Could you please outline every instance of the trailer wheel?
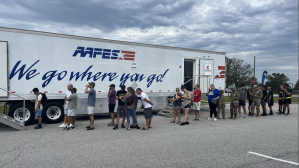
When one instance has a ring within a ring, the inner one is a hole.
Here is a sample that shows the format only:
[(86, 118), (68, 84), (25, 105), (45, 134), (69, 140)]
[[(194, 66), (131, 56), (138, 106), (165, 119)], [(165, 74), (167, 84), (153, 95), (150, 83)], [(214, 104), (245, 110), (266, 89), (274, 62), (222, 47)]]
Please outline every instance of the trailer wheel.
[[(9, 109), (9, 111), (8, 115), (18, 121), (23, 122), (23, 103), (19, 103), (14, 105)], [(35, 118), (34, 107), (32, 105), (25, 103), (25, 125), (29, 125), (33, 122)]]
[(48, 103), (44, 106), (42, 114), (43, 121), (47, 123), (55, 123), (59, 122), (63, 119), (64, 115), (64, 112), (62, 104), (55, 102), (51, 102), (49, 103)]

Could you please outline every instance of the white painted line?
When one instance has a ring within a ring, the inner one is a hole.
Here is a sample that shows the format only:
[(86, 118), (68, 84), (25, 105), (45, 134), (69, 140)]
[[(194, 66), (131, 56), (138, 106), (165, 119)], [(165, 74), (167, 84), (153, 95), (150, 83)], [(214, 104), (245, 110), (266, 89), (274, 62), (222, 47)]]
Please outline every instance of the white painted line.
[(249, 151), (248, 153), (260, 156), (271, 159), (279, 161), (288, 163), (296, 165), (299, 165), (298, 163), (284, 160), (272, 157), (260, 154)]

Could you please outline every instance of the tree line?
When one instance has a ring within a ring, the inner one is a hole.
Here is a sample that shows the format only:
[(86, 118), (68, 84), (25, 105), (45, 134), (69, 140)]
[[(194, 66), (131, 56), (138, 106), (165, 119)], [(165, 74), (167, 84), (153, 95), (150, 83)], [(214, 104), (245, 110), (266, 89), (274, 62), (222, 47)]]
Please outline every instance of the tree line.
[[(242, 84), (246, 85), (251, 86), (251, 81), (254, 77), (254, 71), (253, 67), (249, 64), (238, 58), (227, 58), (226, 56), (226, 86), (227, 88), (234, 83), (236, 87), (238, 87)], [(284, 83), (287, 83), (291, 80), (283, 73), (273, 73), (267, 75), (265, 85), (266, 87), (270, 86), (274, 92), (275, 91), (278, 90), (280, 85)], [(294, 90), (299, 90), (299, 79), (295, 85)], [(255, 78), (256, 85), (261, 86), (261, 83)], [(261, 74), (256, 74), (256, 76), (259, 75), (263, 75)]]

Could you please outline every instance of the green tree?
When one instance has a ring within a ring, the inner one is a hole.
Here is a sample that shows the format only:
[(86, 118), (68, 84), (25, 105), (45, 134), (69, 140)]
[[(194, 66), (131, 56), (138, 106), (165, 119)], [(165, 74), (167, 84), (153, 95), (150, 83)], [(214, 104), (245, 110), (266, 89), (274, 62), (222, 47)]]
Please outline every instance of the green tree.
[(289, 81), (290, 80), (287, 76), (286, 77), (284, 73), (271, 73), (273, 74), (269, 75), (266, 77), (267, 81), (265, 84), (266, 87), (270, 86), (271, 87), (273, 91), (277, 91), (279, 89), (280, 85), (285, 83)]
[(299, 90), (299, 79), (298, 79), (295, 85), (294, 90)]
[[(227, 58), (226, 56), (226, 85), (227, 87), (232, 84), (235, 84), (236, 87), (238, 87), (242, 84), (249, 85), (251, 85), (251, 80), (253, 76), (253, 69), (250, 64), (243, 62), (245, 61), (238, 58)], [(257, 79), (256, 82), (257, 84)]]

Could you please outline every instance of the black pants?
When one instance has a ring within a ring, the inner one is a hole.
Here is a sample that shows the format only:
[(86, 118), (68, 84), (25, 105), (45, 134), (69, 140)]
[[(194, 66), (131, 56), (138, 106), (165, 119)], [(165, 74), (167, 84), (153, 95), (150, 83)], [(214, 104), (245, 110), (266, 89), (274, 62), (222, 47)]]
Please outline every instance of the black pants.
[(217, 113), (216, 109), (218, 104), (218, 101), (217, 104), (213, 104), (212, 102), (209, 102), (210, 113), (210, 117), (211, 119), (214, 112), (214, 117), (217, 118)]

